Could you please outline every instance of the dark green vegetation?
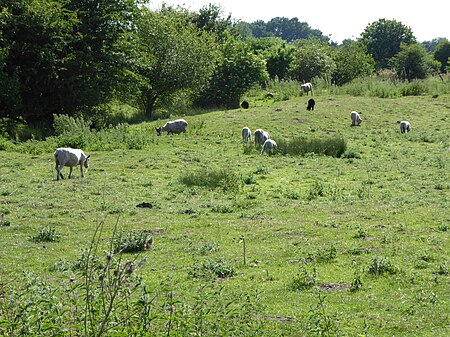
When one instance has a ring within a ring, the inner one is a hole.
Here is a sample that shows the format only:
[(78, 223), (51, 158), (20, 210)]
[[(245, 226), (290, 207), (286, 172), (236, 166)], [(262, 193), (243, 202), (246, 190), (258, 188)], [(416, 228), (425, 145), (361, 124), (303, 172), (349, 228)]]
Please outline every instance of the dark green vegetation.
[[(98, 131), (88, 129), (81, 120), (65, 120), (72, 129), (68, 133), (62, 122), (56, 135), (44, 141), (2, 142), (0, 174), (0, 335), (12, 336), (72, 336), (91, 335), (184, 336), (188, 335), (343, 336), (441, 336), (450, 335), (449, 304), (450, 237), (449, 170), (449, 92), (439, 81), (416, 84), (427, 88), (428, 94), (401, 98), (396, 88), (368, 85), (388, 98), (341, 95), (329, 92), (357, 87), (317, 89), (315, 111), (306, 111), (307, 96), (268, 100), (259, 90), (247, 95), (251, 109), (220, 110), (182, 117), (189, 122), (188, 134), (156, 137), (154, 129), (165, 121), (124, 124)], [(345, 150), (341, 156), (314, 153), (259, 155), (259, 149), (241, 144), (241, 127), (265, 128), (280, 145), (304, 138), (314, 144), (327, 140), (345, 141)], [(91, 166), (83, 180), (75, 169), (73, 179), (57, 181), (52, 155), (54, 147), (68, 142), (81, 145), (91, 157)], [(412, 123), (412, 133), (400, 134), (396, 121), (405, 119)], [(363, 121), (360, 127), (350, 127), (351, 110), (360, 111)], [(110, 253), (128, 246), (138, 253)], [(57, 240), (34, 240), (38, 236)], [(273, 89), (276, 98), (285, 95)]]
[(450, 42), (442, 36), (422, 44), (415, 40), (412, 30), (400, 22), (383, 19), (370, 23), (356, 40), (347, 40), (339, 45), (297, 18), (275, 18), (267, 22), (259, 21), (248, 23), (233, 20), (231, 16), (224, 16), (218, 5), (208, 5), (196, 12), (184, 8), (164, 6), (156, 11), (149, 10), (145, 0), (99, 0), (94, 2), (86, 0), (5, 0), (0, 3), (0, 115), (0, 136), (15, 139), (42, 139), (54, 133), (55, 116), (64, 115), (83, 118), (90, 127), (100, 130), (116, 122), (111, 118), (113, 106), (126, 104), (137, 110), (136, 119), (148, 121), (166, 116), (170, 112), (179, 115), (188, 113), (192, 108), (237, 108), (246, 92), (254, 86), (267, 87), (269, 80), (313, 82), (314, 86), (320, 84), (340, 86), (387, 69), (392, 79), (411, 81), (447, 72)]

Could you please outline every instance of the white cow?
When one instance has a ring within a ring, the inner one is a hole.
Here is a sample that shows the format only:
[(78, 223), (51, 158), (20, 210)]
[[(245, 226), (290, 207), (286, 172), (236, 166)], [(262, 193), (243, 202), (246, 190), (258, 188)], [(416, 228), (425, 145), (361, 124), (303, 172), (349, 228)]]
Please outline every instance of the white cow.
[(357, 111), (352, 111), (350, 115), (352, 124), (350, 125), (355, 126), (359, 126), (361, 124), (362, 120), (362, 119)]
[(251, 136), (251, 131), (248, 127), (244, 127), (242, 130), (242, 136), (243, 142), (248, 142), (250, 140)]
[(262, 129), (256, 129), (254, 135), (254, 139), (255, 145), (258, 144), (264, 144), (264, 142), (268, 139), (270, 139), (269, 133), (265, 131)]
[(312, 95), (313, 93), (312, 83), (308, 82), (307, 83), (301, 84), (302, 91), (303, 90), (307, 95), (307, 97), (310, 91)]
[(277, 149), (277, 144), (274, 140), (270, 139), (267, 139), (264, 143), (261, 150), (261, 155), (265, 153), (263, 152), (272, 153)]
[(400, 129), (401, 133), (406, 133), (410, 131), (411, 131), (411, 126), (409, 122), (407, 121), (398, 121), (396, 122), (400, 125)]
[(167, 134), (173, 134), (186, 133), (188, 124), (184, 119), (177, 119), (177, 120), (166, 122), (162, 127), (156, 128), (157, 136), (160, 136), (162, 132), (167, 132)]
[(84, 152), (80, 149), (64, 148), (57, 148), (54, 154), (55, 164), (55, 168), (57, 172), (57, 180), (64, 179), (63, 175), (62, 175), (61, 171), (64, 166), (70, 167), (69, 178), (70, 179), (72, 174), (72, 170), (74, 166), (80, 165), (81, 177), (84, 177), (83, 167), (88, 169), (90, 156), (86, 156)]

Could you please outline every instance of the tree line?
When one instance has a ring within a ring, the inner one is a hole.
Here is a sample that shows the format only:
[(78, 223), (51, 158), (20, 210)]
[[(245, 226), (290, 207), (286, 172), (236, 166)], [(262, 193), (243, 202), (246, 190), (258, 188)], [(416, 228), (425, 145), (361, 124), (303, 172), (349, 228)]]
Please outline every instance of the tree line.
[(193, 106), (236, 108), (242, 95), (255, 84), (264, 85), (269, 79), (307, 81), (321, 78), (334, 85), (341, 85), (383, 69), (392, 69), (401, 79), (410, 80), (449, 70), (450, 42), (446, 39), (418, 44), (410, 28), (397, 21), (381, 19), (368, 25), (356, 41), (346, 40), (340, 45), (330, 42), (328, 37), (298, 19), (274, 18), (268, 22), (258, 21), (251, 23), (237, 22), (230, 16), (224, 16), (220, 6), (210, 5), (195, 12), (179, 7), (164, 6), (158, 10), (150, 10), (144, 0), (2, 0), (0, 6), (0, 123), (12, 125), (19, 124), (51, 126), (54, 115), (81, 115), (88, 119), (97, 114), (104, 114), (108, 103), (114, 100), (134, 105), (150, 119), (157, 107), (165, 106), (176, 97)]

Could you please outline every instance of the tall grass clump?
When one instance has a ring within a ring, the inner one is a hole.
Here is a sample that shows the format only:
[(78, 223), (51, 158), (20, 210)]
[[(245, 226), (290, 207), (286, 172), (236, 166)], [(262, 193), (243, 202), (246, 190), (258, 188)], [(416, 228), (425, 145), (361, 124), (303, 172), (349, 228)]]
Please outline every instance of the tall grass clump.
[(90, 123), (84, 120), (82, 116), (78, 117), (74, 117), (66, 115), (54, 115), (54, 119), (53, 126), (55, 134), (58, 138), (58, 145), (62, 147), (83, 148), (88, 144), (91, 137)]
[(340, 87), (334, 86), (330, 88), (330, 92), (337, 95), (342, 94), (347, 94), (353, 96), (359, 96), (385, 98), (393, 98), (405, 96), (417, 96), (425, 94), (447, 94), (450, 90), (450, 82), (431, 77), (426, 79), (415, 80), (408, 82), (400, 80), (396, 75), (389, 72), (384, 72), (376, 76), (361, 78), (356, 79)]
[(225, 191), (234, 192), (238, 191), (242, 184), (243, 184), (243, 180), (240, 175), (234, 172), (230, 169), (215, 169), (201, 168), (196, 171), (185, 174), (180, 177), (180, 182), (185, 185), (189, 187), (197, 186), (212, 189), (220, 188)]
[(324, 139), (314, 138), (301, 137), (297, 137), (287, 141), (285, 140), (279, 140), (278, 145), (277, 152), (282, 154), (297, 155), (303, 156), (309, 153), (314, 153), (319, 155), (323, 155), (335, 157), (339, 158), (343, 154), (345, 153), (347, 146), (346, 142), (344, 138), (339, 136)]

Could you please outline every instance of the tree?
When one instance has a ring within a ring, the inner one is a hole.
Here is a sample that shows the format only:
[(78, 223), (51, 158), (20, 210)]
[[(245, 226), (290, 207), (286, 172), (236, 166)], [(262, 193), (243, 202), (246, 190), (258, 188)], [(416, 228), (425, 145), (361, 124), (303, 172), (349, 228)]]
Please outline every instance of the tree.
[(65, 110), (70, 114), (79, 111), (88, 112), (91, 108), (110, 101), (113, 97), (124, 74), (123, 70), (127, 68), (127, 56), (130, 52), (130, 46), (121, 42), (134, 30), (133, 22), (139, 10), (135, 0), (98, 0), (94, 1), (88, 0), (68, 0), (67, 8), (77, 14), (77, 20), (73, 27), (73, 38), (68, 47), (67, 57), (64, 70), (61, 75), (65, 89), (63, 90)]
[(436, 48), (434, 52), (434, 59), (440, 62), (440, 70), (441, 72), (445, 72), (448, 65), (448, 60), (450, 56), (450, 42), (446, 39), (442, 39), (436, 47)]
[(238, 29), (235, 29), (235, 25), (230, 14), (226, 17), (223, 16), (223, 9), (217, 5), (210, 4), (201, 8), (198, 13), (192, 12), (191, 16), (191, 20), (197, 28), (214, 34), (220, 40), (222, 35), (226, 32), (232, 32), (236, 37), (238, 34)]
[(366, 46), (368, 52), (374, 59), (376, 63), (376, 69), (378, 70), (389, 67), (389, 59), (399, 52), (402, 44), (408, 44), (415, 43), (416, 40), (410, 28), (397, 21), (393, 20), (379, 19), (378, 21), (374, 22), (367, 26), (361, 35), (360, 41)]
[(253, 50), (257, 55), (261, 55), (265, 60), (268, 73), (270, 78), (287, 79), (289, 74), (294, 57), (295, 47), (287, 43), (280, 38), (272, 37), (267, 37), (265, 38), (255, 38), (246, 40), (251, 44)]
[(147, 116), (151, 116), (155, 104), (160, 100), (168, 99), (178, 92), (183, 91), (193, 95), (197, 93), (206, 86), (214, 70), (217, 51), (217, 45), (214, 38), (210, 33), (201, 30), (191, 23), (188, 16), (171, 8), (164, 8), (157, 13), (143, 8), (141, 17), (137, 22), (137, 37), (136, 44), (140, 46), (135, 58), (133, 72), (139, 82), (140, 103)]
[(347, 41), (347, 43), (335, 48), (335, 52), (333, 58), (336, 64), (336, 70), (333, 75), (333, 82), (337, 85), (342, 85), (351, 81), (356, 78), (371, 75), (374, 70), (375, 63), (372, 56), (368, 55), (364, 46), (360, 43)]
[(436, 61), (433, 62), (431, 55), (427, 53), (426, 49), (420, 44), (415, 43), (410, 45), (402, 44), (400, 52), (395, 55), (391, 60), (394, 68), (400, 78), (410, 81), (414, 79), (424, 79), (428, 74), (434, 70), (437, 70), (437, 66)]
[(434, 52), (441, 41), (446, 40), (448, 39), (443, 38), (439, 37), (441, 38), (436, 38), (430, 41), (423, 41), (422, 44), (426, 49), (429, 52), (434, 53)]
[(78, 112), (84, 112), (111, 99), (123, 68), (122, 55), (127, 54), (121, 48), (119, 41), (131, 28), (132, 17), (136, 7), (134, 0), (119, 0), (115, 1), (101, 0), (95, 1), (83, 0), (7, 0), (0, 4), (0, 10), (2, 14), (1, 31), (3, 49), (8, 51), (5, 55), (8, 77), (17, 79), (20, 95), (20, 104), (16, 104), (14, 109), (9, 109), (7, 117), (11, 119), (22, 120), (29, 124), (52, 125), (53, 114), (67, 114), (72, 115)]
[(332, 57), (333, 53), (332, 47), (326, 43), (315, 40), (302, 40), (295, 43), (296, 50), (294, 53), (294, 59), (291, 72), (291, 76), (301, 82), (309, 82), (316, 77), (323, 78), (329, 81), (336, 68), (336, 65)]
[(217, 60), (217, 65), (212, 78), (207, 88), (203, 91), (196, 104), (200, 106), (223, 106), (229, 108), (235, 108), (239, 107), (239, 102), (242, 95), (256, 83), (262, 83), (268, 79), (265, 62), (262, 57), (253, 53), (248, 43), (234, 37), (230, 34), (224, 34), (221, 46), (221, 55)]
[(314, 30), (305, 22), (300, 22), (296, 17), (289, 19), (285, 17), (277, 17), (272, 19), (267, 23), (267, 27), (266, 29), (269, 34), (273, 34), (273, 36), (279, 37), (288, 42), (292, 42), (299, 39), (303, 39), (316, 38), (322, 41), (328, 42), (329, 38), (322, 35), (322, 33), (318, 30)]
[(0, 6), (2, 17), (1, 33), (3, 46), (2, 52), (6, 67), (6, 73), (3, 80), (9, 90), (14, 90), (15, 102), (8, 105), (7, 110), (2, 109), (2, 117), (30, 124), (50, 124), (54, 112), (61, 112), (61, 106), (57, 92), (60, 88), (59, 76), (63, 67), (64, 53), (67, 43), (70, 38), (71, 26), (74, 21), (74, 16), (65, 10), (61, 2), (49, 0), (37, 0), (31, 1), (19, 0), (17, 1), (5, 1)]

